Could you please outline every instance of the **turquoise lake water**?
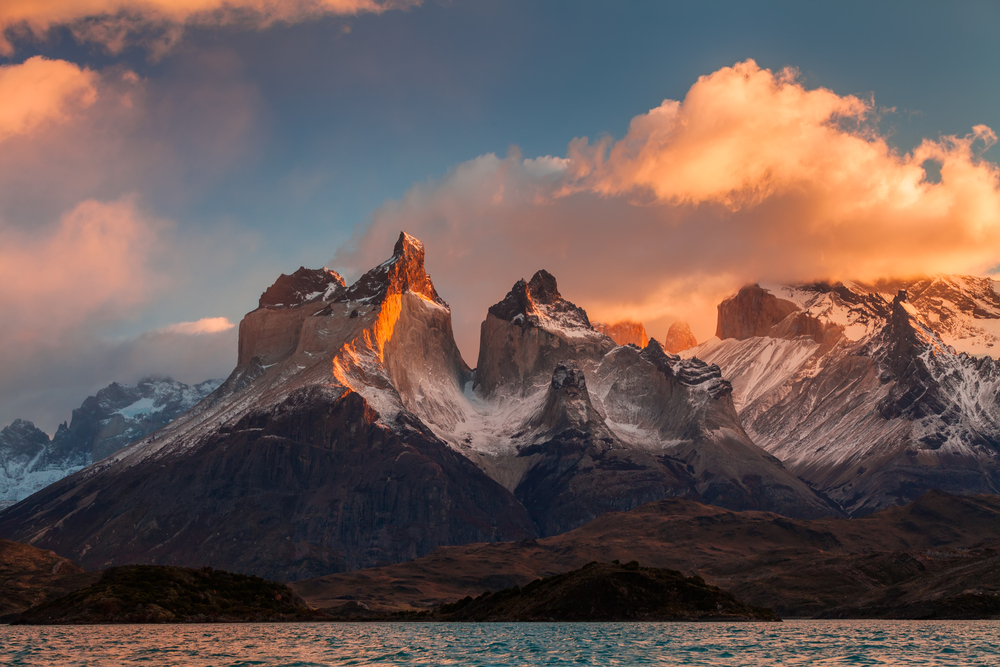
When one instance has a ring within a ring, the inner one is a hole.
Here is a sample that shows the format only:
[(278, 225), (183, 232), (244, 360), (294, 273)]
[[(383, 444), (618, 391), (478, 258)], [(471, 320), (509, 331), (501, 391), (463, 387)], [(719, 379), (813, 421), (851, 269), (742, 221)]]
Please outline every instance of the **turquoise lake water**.
[(345, 665), (755, 665), (1000, 665), (1000, 621), (787, 621), (779, 624), (615, 623), (452, 624), (438, 623), (188, 625), (43, 627), (0, 626), (0, 665), (20, 665), (281, 666)]

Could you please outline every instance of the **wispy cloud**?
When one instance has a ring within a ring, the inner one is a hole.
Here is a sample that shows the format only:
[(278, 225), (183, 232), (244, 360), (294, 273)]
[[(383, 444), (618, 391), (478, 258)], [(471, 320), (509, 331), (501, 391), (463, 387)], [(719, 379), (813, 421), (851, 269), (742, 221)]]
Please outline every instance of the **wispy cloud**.
[[(997, 140), (992, 129), (977, 125), (968, 135), (927, 139), (911, 152), (900, 153), (877, 128), (875, 101), (804, 86), (794, 70), (769, 71), (750, 60), (699, 78), (682, 101), (665, 100), (660, 106), (633, 119), (626, 137), (590, 143), (585, 137), (571, 142), (566, 157), (525, 160), (515, 152), (504, 159), (488, 154), (459, 165), (437, 182), (415, 187), (399, 201), (387, 203), (374, 214), (371, 225), (333, 261), (357, 271), (381, 257), (400, 228), (425, 239), (429, 265), (442, 294), (456, 304), (456, 333), (468, 354), (478, 346), (478, 324), (487, 308), (517, 279), (541, 267), (554, 272), (567, 294), (606, 321), (625, 316), (646, 320), (653, 335), (661, 336), (674, 317), (688, 317), (702, 340), (714, 330), (715, 303), (743, 282), (762, 279), (787, 281), (947, 272), (984, 272), (997, 263), (1000, 240), (1000, 169), (981, 154)], [(928, 177), (924, 164), (940, 166), (940, 181)]]
[(67, 26), (79, 39), (100, 44), (114, 54), (133, 44), (143, 45), (155, 56), (162, 55), (177, 43), (187, 26), (237, 26), (248, 29), (262, 29), (277, 23), (294, 23), (326, 16), (353, 16), (405, 8), (420, 4), (420, 0), (5, 0), (0, 6), (0, 53), (10, 55), (14, 50), (12, 41), (19, 35), (30, 34), (41, 38), (54, 26)]
[(182, 334), (185, 335), (198, 335), (216, 333), (232, 329), (235, 325), (225, 317), (210, 317), (191, 322), (184, 322), (172, 324), (156, 331), (158, 332)]

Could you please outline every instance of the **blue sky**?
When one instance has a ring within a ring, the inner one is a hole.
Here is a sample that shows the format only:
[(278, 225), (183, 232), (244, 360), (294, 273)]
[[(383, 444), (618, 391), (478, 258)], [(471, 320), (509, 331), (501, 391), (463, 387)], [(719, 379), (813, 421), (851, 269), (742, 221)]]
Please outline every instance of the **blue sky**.
[[(161, 344), (171, 324), (223, 317), (236, 324), (278, 273), (358, 256), (354, 274), (379, 251), (368, 227), (381, 215), (386, 226), (410, 220), (392, 209), (417, 185), (431, 199), (461, 166), (487, 154), (566, 157), (568, 143), (576, 137), (624, 139), (632, 120), (668, 100), (683, 100), (698, 79), (752, 58), (762, 70), (798, 69), (797, 86), (875, 101), (866, 117), (867, 129), (904, 155), (926, 139), (968, 136), (974, 126), (1000, 127), (1000, 89), (995, 82), (1000, 55), (1000, 5), (994, 2), (499, 2), (455, 0), (346, 16), (334, 10), (271, 25), (191, 19), (176, 21), (174, 43), (160, 50), (149, 40), (165, 23), (143, 24), (120, 51), (80, 29), (81, 19), (97, 25), (108, 16), (55, 19), (33, 33), (8, 24), (10, 47), (0, 64), (17, 68), (34, 56), (71, 63), (96, 77), (97, 101), (9, 139), (0, 192), (0, 224), (22, 236), (25, 252), (41, 252), (32, 235), (42, 238), (83, 201), (128, 202), (144, 229), (163, 225), (139, 255), (147, 289), (124, 300), (112, 293), (65, 323), (0, 389), (0, 425), (19, 415), (36, 419), (48, 430), (88, 393), (112, 380), (134, 381), (147, 372), (169, 373), (189, 382), (226, 374), (235, 362), (234, 328)], [(523, 259), (513, 243), (506, 273), (500, 259), (468, 296), (458, 268), (442, 267), (437, 289), (455, 305), (468, 308), (466, 329), (532, 265), (546, 260), (544, 251)], [(684, 308), (649, 307), (648, 294), (629, 294), (621, 314), (643, 317), (658, 338)], [(567, 269), (561, 281), (565, 295), (600, 313), (617, 314), (606, 294), (590, 303), (591, 283)], [(754, 275), (716, 258), (704, 274), (716, 293)], [(615, 215), (630, 220), (630, 208), (617, 209), (606, 188), (598, 208), (611, 217), (586, 228), (615, 230)], [(598, 235), (579, 245), (577, 263), (596, 265), (606, 258)], [(669, 278), (651, 268), (635, 288), (652, 292)], [(142, 16), (144, 4), (109, 0), (109, 7)], [(942, 266), (982, 272), (978, 256)], [(460, 334), (462, 350), (474, 366), (473, 333)], [(997, 160), (986, 139), (977, 147), (976, 160)], [(428, 264), (435, 276), (435, 246), (428, 244)], [(129, 95), (131, 107), (105, 106)], [(570, 236), (579, 232), (568, 222), (557, 229)], [(73, 287), (88, 290), (86, 272)], [(616, 271), (615, 255), (603, 270)], [(568, 261), (553, 251), (555, 265)], [(699, 338), (712, 334), (704, 323)]]

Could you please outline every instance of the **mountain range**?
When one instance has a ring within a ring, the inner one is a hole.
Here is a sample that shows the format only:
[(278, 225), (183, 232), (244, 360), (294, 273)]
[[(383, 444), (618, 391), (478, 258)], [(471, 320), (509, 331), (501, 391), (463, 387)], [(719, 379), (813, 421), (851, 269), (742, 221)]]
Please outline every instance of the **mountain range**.
[(996, 492), (997, 364), (988, 355), (1000, 318), (1000, 299), (991, 280), (950, 278), (948, 298), (935, 281), (873, 285), (748, 286), (719, 306), (718, 336), (699, 346), (681, 322), (668, 335), (674, 354), (633, 324), (594, 327), (585, 311), (561, 295), (555, 278), (544, 270), (516, 283), (484, 315), (476, 369), (467, 366), (453, 339), (450, 309), (425, 273), (422, 243), (402, 232), (390, 257), (349, 286), (331, 269), (304, 269), (279, 277), (240, 324), (238, 367), (210, 396), (169, 424), (0, 513), (0, 536), (52, 550), (91, 569), (136, 562), (215, 567), (289, 580), (407, 561), (445, 545), (530, 539), (570, 532), (609, 511), (628, 511), (648, 502), (677, 498), (742, 511), (766, 511), (798, 519), (864, 514), (939, 487), (954, 493)]
[(73, 410), (70, 423), (61, 423), (52, 439), (28, 420), (17, 419), (0, 431), (0, 508), (11, 505), (58, 480), (112, 454), (132, 442), (151, 434), (188, 410), (221, 384), (221, 380), (209, 380), (192, 386), (166, 378), (148, 377), (134, 385), (113, 383), (84, 400), (80, 407)]
[(717, 337), (682, 353), (718, 364), (734, 389), (734, 403), (750, 438), (854, 516), (913, 500), (931, 488), (953, 493), (1000, 493), (1000, 369), (994, 356), (1000, 351), (1000, 296), (996, 280), (966, 276), (940, 277), (864, 283), (820, 283), (792, 286), (749, 286), (720, 304)]

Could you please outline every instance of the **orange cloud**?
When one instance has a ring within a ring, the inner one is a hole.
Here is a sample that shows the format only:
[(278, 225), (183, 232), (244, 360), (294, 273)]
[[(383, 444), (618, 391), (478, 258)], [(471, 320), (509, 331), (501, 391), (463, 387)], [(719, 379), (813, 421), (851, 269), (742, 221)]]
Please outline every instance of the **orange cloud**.
[(660, 106), (632, 120), (626, 138), (614, 143), (607, 139), (591, 147), (585, 138), (574, 140), (569, 149), (573, 170), (588, 189), (604, 194), (621, 194), (644, 190), (660, 201), (672, 203), (720, 202), (732, 208), (757, 203), (797, 182), (850, 177), (842, 168), (853, 163), (860, 172), (882, 161), (890, 151), (884, 142), (847, 129), (862, 125), (872, 111), (872, 104), (853, 96), (841, 97), (826, 89), (807, 90), (797, 81), (795, 70), (787, 69), (775, 74), (750, 60), (699, 78), (682, 102), (666, 100)]
[(0, 141), (12, 136), (29, 134), (48, 123), (63, 123), (76, 111), (92, 106), (97, 99), (96, 72), (62, 60), (52, 60), (39, 56), (35, 56), (20, 64), (0, 66)]
[[(979, 125), (968, 136), (928, 139), (906, 154), (892, 147), (873, 121), (877, 110), (873, 101), (805, 87), (792, 69), (774, 72), (747, 61), (700, 78), (681, 101), (669, 101), (632, 120), (626, 137), (591, 144), (584, 138), (571, 141), (566, 157), (525, 160), (515, 153), (502, 160), (490, 154), (459, 165), (438, 182), (415, 187), (400, 201), (387, 203), (374, 214), (371, 226), (333, 260), (356, 271), (378, 259), (401, 228), (422, 238), (428, 246), (427, 264), (442, 295), (455, 304), (456, 332), (467, 355), (475, 357), (480, 319), (516, 279), (545, 267), (559, 278), (561, 291), (603, 321), (628, 317), (645, 321), (651, 336), (662, 337), (672, 318), (689, 318), (699, 340), (713, 334), (716, 302), (747, 280), (793, 281), (957, 272), (979, 274), (1000, 263), (1000, 169), (981, 154), (997, 140), (994, 131)], [(923, 165), (929, 160), (940, 166), (940, 181), (928, 177)]]
[(187, 335), (196, 335), (216, 333), (222, 332), (234, 328), (235, 324), (231, 322), (225, 317), (212, 317), (210, 318), (203, 318), (196, 321), (172, 324), (159, 330), (166, 333), (173, 333)]
[(179, 40), (184, 25), (210, 26), (239, 25), (254, 29), (262, 29), (277, 22), (292, 23), (330, 15), (353, 16), (366, 13), (376, 13), (417, 5), (421, 0), (6, 0), (0, 6), (0, 52), (8, 56), (14, 51), (10, 40), (15, 34), (25, 32), (41, 36), (54, 26), (68, 26), (79, 38), (100, 43), (112, 52), (119, 52), (129, 43), (142, 42), (156, 54), (161, 54)]

